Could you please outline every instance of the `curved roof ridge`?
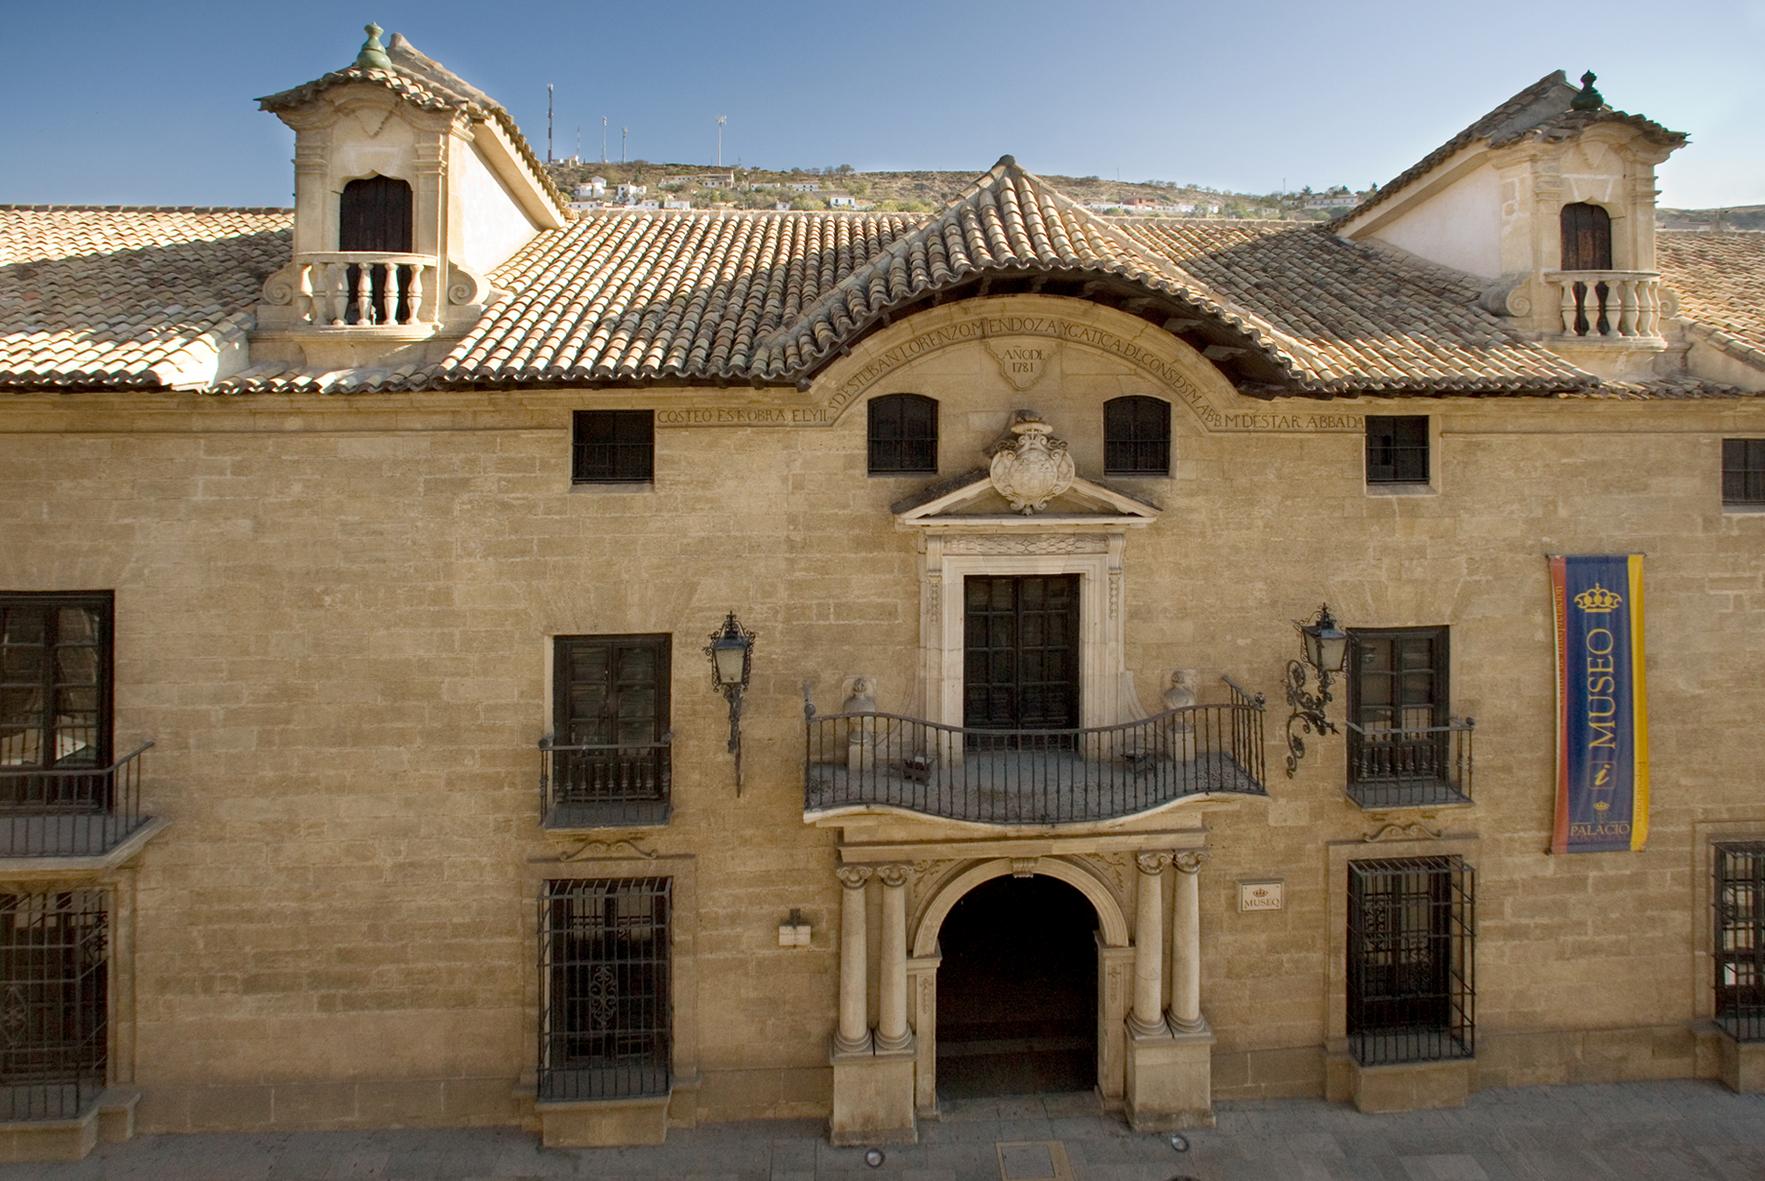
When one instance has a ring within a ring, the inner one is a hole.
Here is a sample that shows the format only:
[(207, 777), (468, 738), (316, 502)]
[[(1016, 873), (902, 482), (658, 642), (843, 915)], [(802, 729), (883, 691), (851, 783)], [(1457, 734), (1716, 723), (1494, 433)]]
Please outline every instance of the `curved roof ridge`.
[(767, 374), (778, 377), (811, 373), (826, 358), (896, 308), (925, 294), (950, 289), (984, 272), (1088, 273), (1123, 280), (1153, 295), (1167, 297), (1244, 335), (1277, 369), (1299, 378), (1287, 343), (1279, 341), (1271, 325), (1175, 265), (1126, 228), (1084, 207), (1007, 154), (952, 197), (939, 212), (928, 216), (757, 342), (754, 351), (767, 357)]

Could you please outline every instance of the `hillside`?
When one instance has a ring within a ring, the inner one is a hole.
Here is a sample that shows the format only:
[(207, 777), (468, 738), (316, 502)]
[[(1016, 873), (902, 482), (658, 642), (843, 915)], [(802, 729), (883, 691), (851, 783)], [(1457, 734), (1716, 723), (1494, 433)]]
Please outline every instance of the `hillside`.
[[(828, 208), (828, 194), (844, 194), (884, 211), (928, 212), (935, 209), (973, 180), (975, 173), (944, 171), (860, 172), (849, 168), (770, 170), (635, 161), (630, 163), (558, 163), (551, 166), (552, 177), (567, 193), (592, 176), (604, 177), (610, 191), (619, 184), (647, 185), (647, 198), (688, 200), (697, 208), (726, 203), (745, 208), (770, 208), (780, 200), (802, 209)], [(1080, 203), (1122, 205), (1136, 201), (1169, 208), (1149, 212), (1177, 212), (1182, 205), (1195, 207), (1191, 212), (1230, 217), (1282, 217), (1284, 204), (1279, 196), (1247, 194), (1164, 181), (1114, 181), (1094, 176), (1078, 177), (1047, 175), (1048, 180)], [(721, 174), (735, 174), (735, 187), (701, 188), (692, 185), (661, 187), (667, 177), (713, 177)], [(1285, 204), (1290, 216), (1327, 217), (1326, 211), (1303, 209), (1306, 194), (1289, 194)], [(785, 186), (817, 184), (816, 192), (793, 192)]]

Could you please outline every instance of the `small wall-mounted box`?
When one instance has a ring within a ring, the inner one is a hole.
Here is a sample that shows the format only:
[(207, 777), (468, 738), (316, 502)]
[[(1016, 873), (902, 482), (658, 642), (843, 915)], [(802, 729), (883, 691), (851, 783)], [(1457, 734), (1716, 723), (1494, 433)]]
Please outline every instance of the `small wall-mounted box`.
[(808, 947), (812, 945), (812, 928), (797, 909), (793, 909), (789, 916), (778, 928), (778, 944), (782, 947)]

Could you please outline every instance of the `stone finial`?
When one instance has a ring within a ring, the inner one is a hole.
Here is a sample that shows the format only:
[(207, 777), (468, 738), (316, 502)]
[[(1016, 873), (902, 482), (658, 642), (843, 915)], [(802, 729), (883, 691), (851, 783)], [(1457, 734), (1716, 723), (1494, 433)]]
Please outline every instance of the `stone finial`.
[(1571, 101), (1571, 109), (1579, 111), (1597, 111), (1604, 105), (1603, 95), (1592, 85), (1598, 77), (1589, 69), (1581, 76), (1582, 88)]
[(391, 69), (392, 64), (380, 40), (383, 28), (371, 22), (363, 27), (368, 36), (363, 44), (354, 63), (355, 67), (363, 69)]

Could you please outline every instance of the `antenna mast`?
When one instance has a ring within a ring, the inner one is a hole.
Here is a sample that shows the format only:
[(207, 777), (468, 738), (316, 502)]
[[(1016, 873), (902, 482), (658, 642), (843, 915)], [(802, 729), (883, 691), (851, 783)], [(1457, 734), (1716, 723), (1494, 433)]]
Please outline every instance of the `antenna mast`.
[(622, 127), (621, 150), (621, 163), (625, 164), (627, 160), (627, 146), (629, 131), (629, 127)]
[(607, 163), (607, 130), (609, 121), (607, 116), (603, 115), (600, 119), (603, 134), (602, 139), (601, 162), (603, 165)]
[(721, 114), (716, 117), (717, 138), (716, 155), (716, 164), (720, 169), (723, 163), (722, 150), (723, 129), (727, 121), (727, 116)]
[(547, 98), (548, 102), (547, 115), (547, 163), (553, 163), (553, 97), (554, 85), (548, 81), (547, 88)]

